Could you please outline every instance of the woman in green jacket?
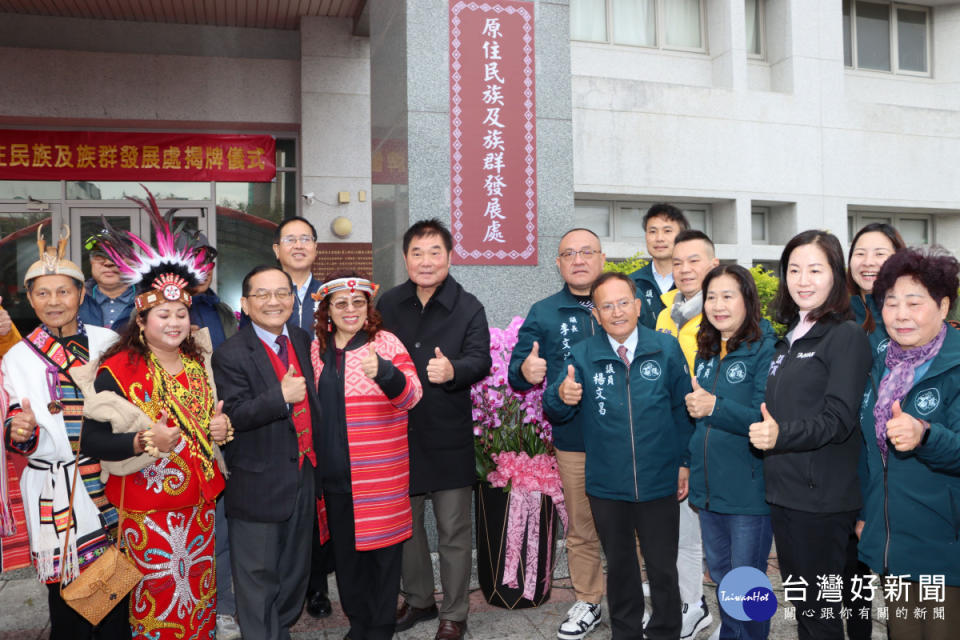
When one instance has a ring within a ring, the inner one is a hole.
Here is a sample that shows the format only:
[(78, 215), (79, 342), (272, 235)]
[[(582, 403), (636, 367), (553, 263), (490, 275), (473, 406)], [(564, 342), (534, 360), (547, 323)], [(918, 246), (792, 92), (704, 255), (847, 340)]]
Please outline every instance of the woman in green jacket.
[[(690, 502), (699, 509), (704, 554), (711, 577), (718, 584), (729, 571), (739, 566), (752, 566), (765, 573), (772, 540), (769, 508), (765, 500), (762, 455), (749, 443), (749, 425), (760, 420), (770, 362), (774, 351), (775, 337), (768, 321), (762, 319), (757, 289), (750, 272), (738, 265), (722, 265), (710, 270), (703, 282), (703, 319), (697, 336), (698, 348), (695, 364), (694, 391), (686, 396), (687, 411), (697, 422), (690, 442)], [(721, 608), (721, 638), (764, 639), (769, 633), (770, 621), (738, 621)]]
[(879, 308), (872, 295), (874, 284), (881, 267), (890, 256), (906, 247), (904, 240), (896, 229), (891, 225), (877, 222), (865, 225), (854, 236), (851, 242), (848, 257), (847, 286), (851, 296), (851, 306), (856, 322), (861, 325), (868, 336), (875, 355), (881, 354), (886, 347), (888, 337)]
[[(860, 541), (860, 559), (879, 575), (905, 582), (904, 594), (887, 600), (889, 638), (956, 638), (956, 625), (960, 617), (960, 401), (960, 333), (947, 327), (944, 319), (957, 296), (959, 265), (956, 259), (943, 253), (907, 250), (890, 257), (881, 269), (873, 291), (882, 303), (883, 319), (891, 339), (884, 358), (877, 358), (862, 403), (860, 418), (864, 441), (864, 526)], [(893, 615), (894, 608), (907, 607), (908, 617)], [(916, 611), (926, 609), (922, 617)]]

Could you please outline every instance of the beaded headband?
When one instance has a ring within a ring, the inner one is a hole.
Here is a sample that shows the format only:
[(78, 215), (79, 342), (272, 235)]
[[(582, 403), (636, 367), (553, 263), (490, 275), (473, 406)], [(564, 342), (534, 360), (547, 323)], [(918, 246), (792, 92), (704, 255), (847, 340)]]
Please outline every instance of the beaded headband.
[(360, 291), (369, 294), (372, 298), (376, 293), (380, 286), (364, 278), (356, 277), (345, 277), (335, 279), (323, 284), (317, 292), (311, 295), (316, 301), (320, 301), (329, 295), (341, 291), (348, 291), (352, 293), (356, 291)]
[(164, 273), (153, 280), (151, 289), (135, 297), (135, 305), (138, 312), (143, 311), (167, 302), (181, 302), (188, 307), (191, 305), (192, 297), (187, 291), (187, 282), (184, 278), (173, 273)]

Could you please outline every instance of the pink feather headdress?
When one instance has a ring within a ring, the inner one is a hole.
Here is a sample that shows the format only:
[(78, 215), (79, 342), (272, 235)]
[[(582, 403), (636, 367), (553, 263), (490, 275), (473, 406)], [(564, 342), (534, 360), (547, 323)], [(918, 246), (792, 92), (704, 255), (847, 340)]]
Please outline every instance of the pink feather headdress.
[(184, 231), (181, 225), (173, 229), (173, 217), (178, 209), (169, 209), (165, 214), (161, 212), (154, 196), (142, 183), (147, 196), (146, 201), (132, 196), (126, 196), (148, 214), (155, 238), (155, 248), (132, 232), (116, 229), (103, 217), (103, 229), (95, 235), (96, 249), (105, 252), (116, 265), (124, 281), (134, 286), (138, 295), (135, 302), (138, 311), (169, 301), (180, 301), (189, 306), (191, 299), (187, 289), (195, 287), (205, 281), (213, 267), (214, 253), (210, 252), (197, 234)]

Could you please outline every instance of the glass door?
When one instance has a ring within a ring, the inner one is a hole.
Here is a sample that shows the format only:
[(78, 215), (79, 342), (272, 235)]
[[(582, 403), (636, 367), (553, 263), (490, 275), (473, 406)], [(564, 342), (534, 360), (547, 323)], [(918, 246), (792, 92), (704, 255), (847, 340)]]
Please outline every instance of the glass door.
[(33, 204), (32, 203), (0, 204), (0, 295), (3, 308), (9, 312), (14, 322), (22, 334), (29, 332), (37, 325), (37, 320), (27, 300), (23, 280), (28, 268), (39, 259), (37, 240), (37, 231), (40, 227), (48, 245), (56, 242), (57, 234), (51, 241), (51, 225), (59, 230), (61, 220), (59, 204), (45, 203)]

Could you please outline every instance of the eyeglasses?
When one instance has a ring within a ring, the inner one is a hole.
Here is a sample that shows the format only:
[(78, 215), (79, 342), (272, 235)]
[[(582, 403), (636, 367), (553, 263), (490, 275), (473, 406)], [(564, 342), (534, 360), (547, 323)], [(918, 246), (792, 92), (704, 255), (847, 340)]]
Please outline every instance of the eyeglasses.
[(559, 253), (560, 260), (569, 261), (573, 261), (578, 254), (585, 260), (588, 260), (595, 255), (599, 255), (602, 251), (590, 249), (584, 249), (577, 251), (569, 249)]
[(311, 236), (307, 235), (302, 235), (298, 236), (292, 235), (281, 237), (280, 243), (286, 246), (291, 246), (296, 244), (300, 244), (309, 246), (315, 243), (315, 239)]
[(266, 302), (272, 297), (274, 297), (280, 302), (284, 302), (290, 297), (292, 292), (288, 289), (278, 289), (274, 291), (259, 289), (258, 291), (252, 292), (246, 297), (254, 299), (261, 303)]
[(612, 314), (615, 308), (625, 312), (628, 309), (634, 304), (634, 300), (626, 299), (626, 298), (614, 303), (606, 303), (598, 307), (601, 313), (606, 314)]
[(350, 300), (342, 299), (330, 305), (339, 311), (344, 311), (349, 307), (351, 308), (362, 309), (368, 306), (368, 300), (364, 297), (358, 297)]

